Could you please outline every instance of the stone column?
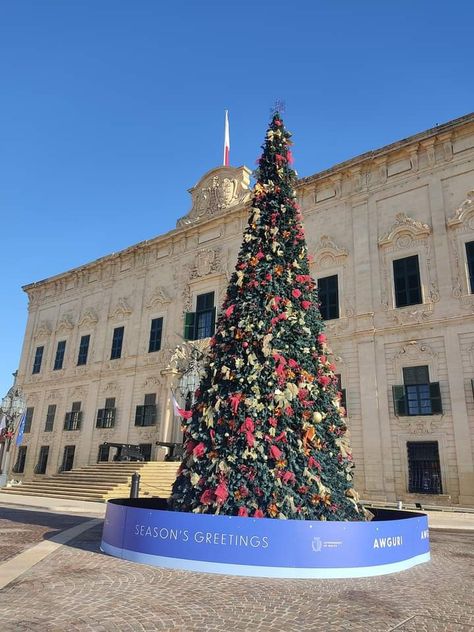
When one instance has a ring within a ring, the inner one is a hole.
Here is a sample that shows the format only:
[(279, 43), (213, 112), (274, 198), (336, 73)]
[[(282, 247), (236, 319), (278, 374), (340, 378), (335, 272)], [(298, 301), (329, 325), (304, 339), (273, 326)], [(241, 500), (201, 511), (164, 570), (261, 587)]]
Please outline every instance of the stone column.
[[(163, 419), (160, 430), (159, 440), (165, 442), (171, 442), (176, 441), (175, 432), (175, 418), (171, 397), (171, 390), (175, 389), (179, 376), (179, 372), (173, 368), (166, 368), (161, 371), (164, 385), (164, 392), (167, 394), (165, 398), (165, 403), (163, 411)], [(165, 454), (163, 450), (163, 459)]]
[(454, 328), (448, 328), (446, 334), (446, 354), (448, 373), (448, 381), (452, 413), (454, 438), (459, 484), (459, 505), (474, 506), (474, 468), (470, 437), (469, 422), (465, 397), (464, 383), (460, 369), (461, 359), (461, 351), (459, 342), (458, 333)]
[(362, 437), (364, 457), (365, 481), (365, 490), (370, 499), (379, 500), (386, 500), (386, 495), (384, 489), (384, 468), (382, 458), (382, 441), (380, 429), (377, 387), (376, 356), (375, 343), (372, 339), (358, 342), (357, 348), (359, 365), (362, 429)]

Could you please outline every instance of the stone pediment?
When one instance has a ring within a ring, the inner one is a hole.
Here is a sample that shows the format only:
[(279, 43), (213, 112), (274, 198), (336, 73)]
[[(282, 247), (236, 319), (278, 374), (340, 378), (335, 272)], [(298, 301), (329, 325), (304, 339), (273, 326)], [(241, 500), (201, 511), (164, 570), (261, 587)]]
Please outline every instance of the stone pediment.
[(129, 306), (128, 301), (125, 297), (120, 297), (117, 301), (114, 306), (111, 310), (109, 314), (109, 318), (113, 320), (118, 320), (129, 317), (131, 315), (132, 311), (131, 307)]
[(161, 287), (156, 287), (154, 291), (151, 294), (146, 304), (146, 308), (151, 308), (157, 305), (167, 304), (171, 302), (171, 299), (165, 291)]
[(79, 323), (80, 328), (81, 327), (89, 327), (95, 325), (98, 321), (98, 317), (96, 313), (93, 309), (87, 309), (83, 314)]
[(232, 207), (245, 202), (250, 198), (251, 192), (249, 188), (251, 171), (245, 166), (238, 167), (222, 166), (207, 172), (194, 188), (189, 189), (192, 199), (192, 207), (189, 213), (177, 221), (177, 228), (195, 223), (201, 220), (208, 219), (223, 212)]
[(467, 194), (466, 198), (451, 218), (447, 219), (447, 224), (448, 228), (455, 229), (465, 226), (471, 229), (474, 227), (474, 190), (470, 190)]
[(74, 327), (73, 317), (71, 313), (67, 313), (63, 315), (62, 316), (57, 325), (56, 330), (57, 332), (66, 331), (72, 330)]
[(396, 220), (393, 224), (388, 232), (379, 239), (379, 246), (384, 246), (393, 245), (396, 241), (400, 248), (401, 247), (406, 247), (411, 240), (427, 237), (431, 234), (431, 227), (427, 224), (412, 218), (402, 212), (396, 214)]
[(52, 332), (52, 330), (51, 325), (49, 321), (41, 321), (35, 332), (35, 338), (40, 338), (49, 336)]

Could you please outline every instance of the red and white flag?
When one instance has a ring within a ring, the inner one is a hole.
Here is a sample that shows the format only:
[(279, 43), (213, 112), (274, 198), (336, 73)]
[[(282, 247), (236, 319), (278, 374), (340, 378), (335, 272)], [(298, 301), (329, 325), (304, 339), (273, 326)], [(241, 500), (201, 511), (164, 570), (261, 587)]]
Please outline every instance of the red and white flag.
[(186, 410), (180, 407), (173, 393), (171, 391), (171, 396), (175, 415), (176, 415), (185, 419), (190, 419), (192, 416), (192, 411), (190, 410)]
[(230, 137), (229, 128), (228, 109), (225, 112), (225, 132), (224, 143), (223, 166), (230, 166)]

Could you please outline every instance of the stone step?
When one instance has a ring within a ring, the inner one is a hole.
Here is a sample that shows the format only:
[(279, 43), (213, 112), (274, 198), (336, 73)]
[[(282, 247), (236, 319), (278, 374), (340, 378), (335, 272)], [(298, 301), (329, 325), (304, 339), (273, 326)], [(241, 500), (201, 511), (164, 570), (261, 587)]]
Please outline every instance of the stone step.
[[(33, 491), (25, 489), (21, 489), (22, 486), (14, 486), (16, 487), (0, 490), (0, 494), (5, 494), (12, 493), (16, 495), (29, 496), (42, 496), (54, 498), (68, 498), (74, 500), (86, 500), (98, 502), (104, 501), (110, 498), (129, 498), (129, 489), (121, 490), (113, 490), (106, 494), (96, 494), (88, 491), (78, 492), (73, 492), (61, 490), (44, 490)], [(149, 490), (140, 490), (140, 496), (150, 497), (155, 496), (166, 498), (170, 495), (170, 490), (165, 489)]]
[(22, 485), (15, 486), (11, 488), (4, 488), (2, 492), (15, 494), (77, 499), (82, 500), (86, 499), (99, 501), (115, 497), (129, 497), (131, 478), (134, 472), (140, 473), (140, 495), (169, 497), (179, 464), (175, 462), (133, 462), (121, 463), (111, 462), (91, 465), (56, 474), (52, 476), (35, 476), (31, 481), (24, 481)]

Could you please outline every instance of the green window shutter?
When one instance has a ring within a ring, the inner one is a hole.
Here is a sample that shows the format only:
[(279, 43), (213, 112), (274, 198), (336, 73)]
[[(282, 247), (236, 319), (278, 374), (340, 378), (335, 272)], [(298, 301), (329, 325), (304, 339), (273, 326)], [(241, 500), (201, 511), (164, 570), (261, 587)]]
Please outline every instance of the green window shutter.
[(96, 427), (102, 427), (104, 422), (104, 416), (105, 410), (103, 409), (99, 409), (97, 413)]
[(144, 413), (145, 407), (142, 405), (140, 405), (136, 407), (135, 423), (136, 426), (143, 426), (144, 422)]
[(396, 385), (392, 387), (393, 398), (394, 406), (394, 411), (396, 416), (407, 416), (406, 404), (405, 389), (403, 385)]
[(157, 412), (157, 406), (155, 405), (151, 405), (146, 408), (148, 408), (147, 421), (147, 425), (154, 425), (156, 424)]
[(185, 314), (184, 329), (184, 340), (195, 340), (195, 312), (190, 312)]
[(430, 383), (430, 395), (432, 411), (432, 414), (443, 414), (441, 396), (440, 389), (438, 381), (437, 383)]

